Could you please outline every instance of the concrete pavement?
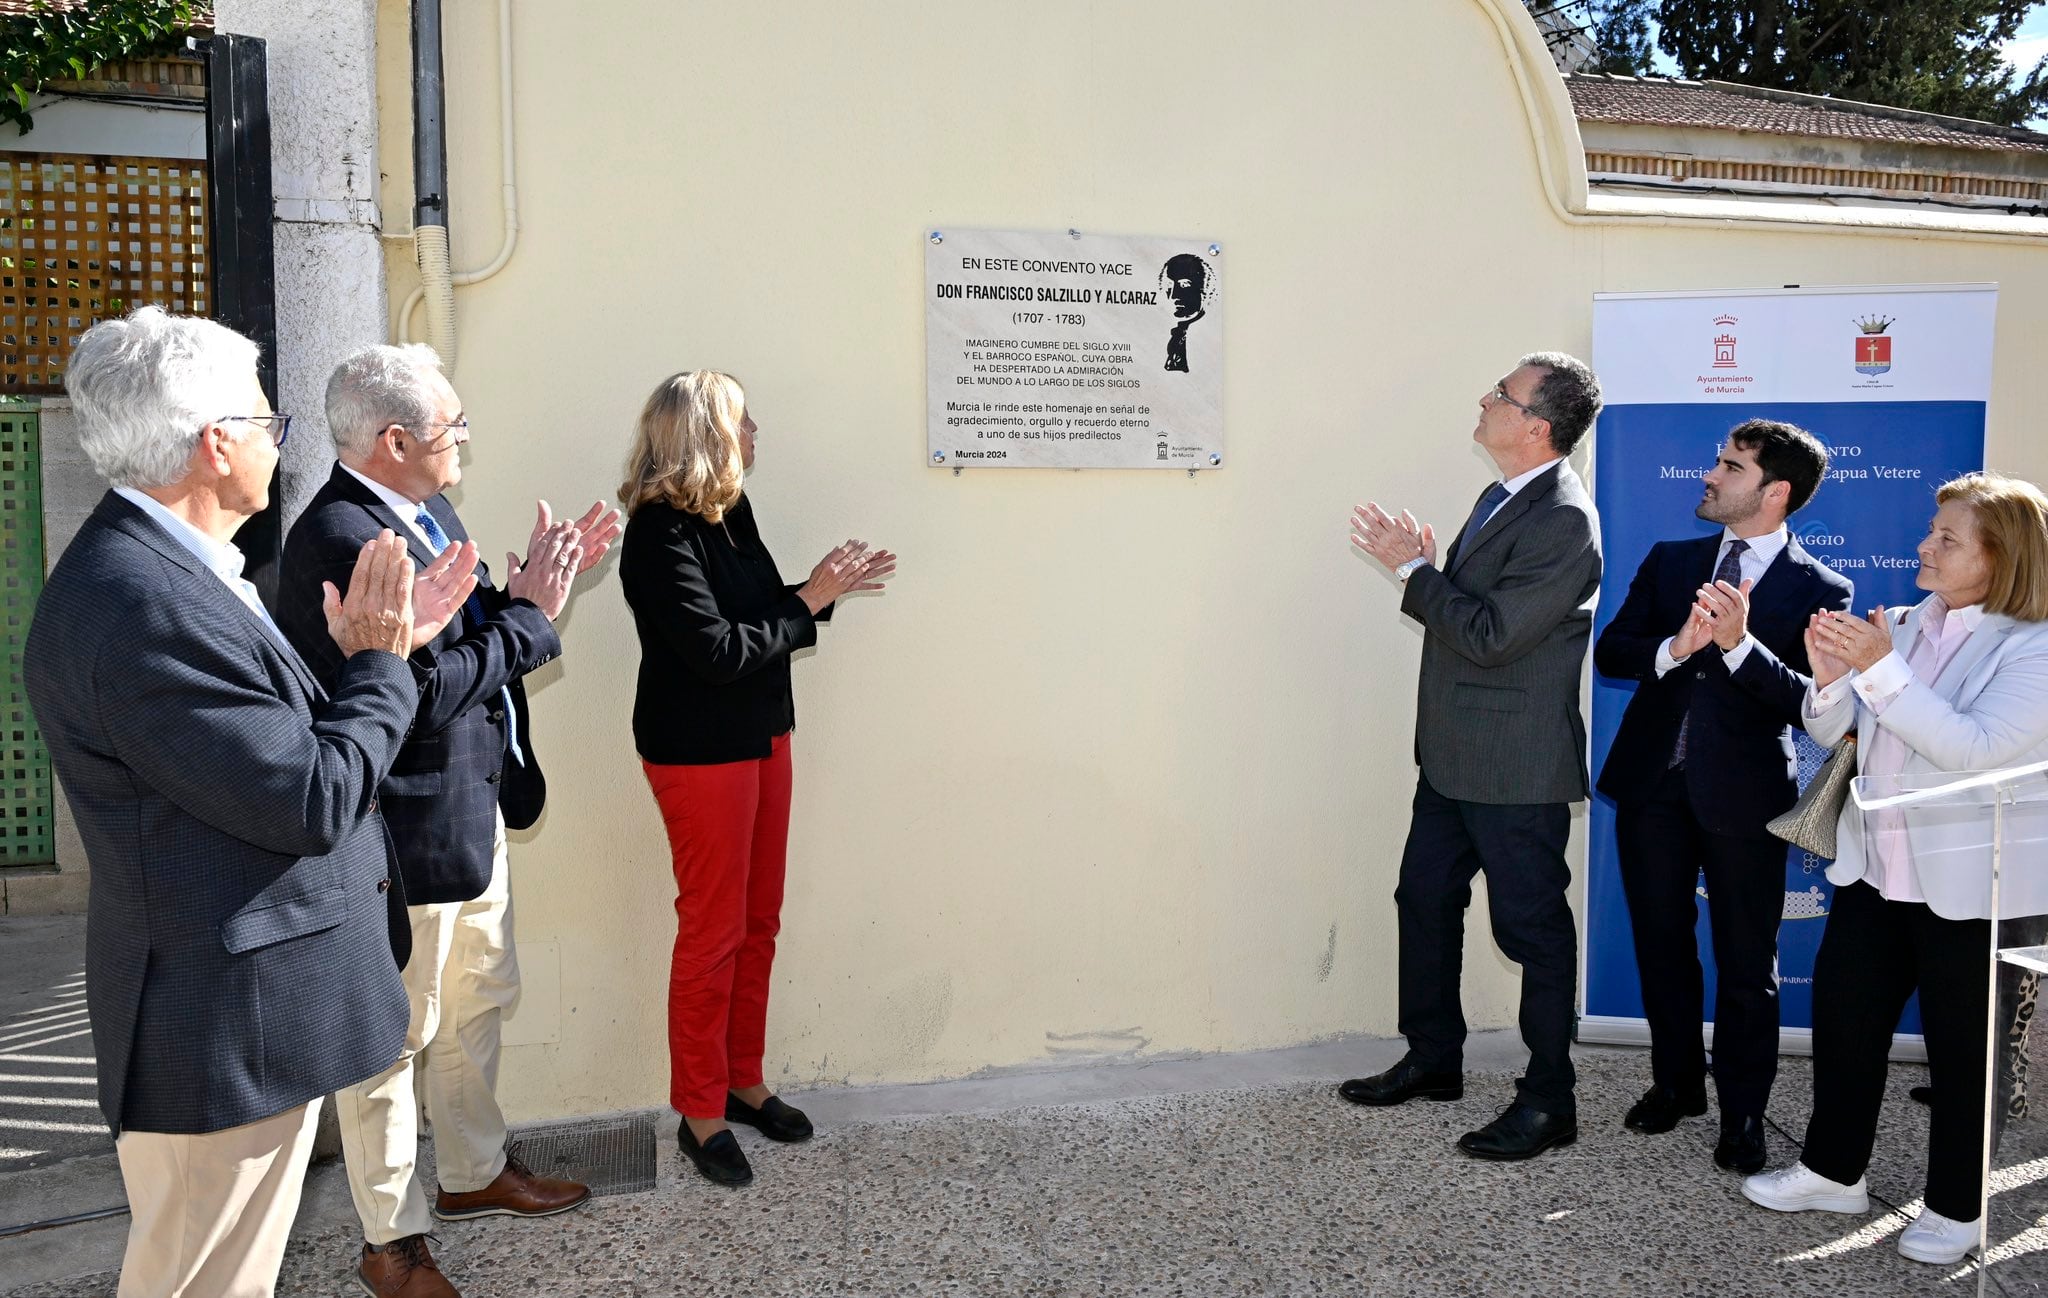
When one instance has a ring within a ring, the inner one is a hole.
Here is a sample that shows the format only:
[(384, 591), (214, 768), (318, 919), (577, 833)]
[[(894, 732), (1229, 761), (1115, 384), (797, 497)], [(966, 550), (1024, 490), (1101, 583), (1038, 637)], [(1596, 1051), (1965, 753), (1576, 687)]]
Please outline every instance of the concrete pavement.
[[(758, 1178), (746, 1190), (726, 1191), (700, 1180), (674, 1152), (672, 1118), (662, 1124), (659, 1187), (545, 1221), (488, 1220), (444, 1225), (435, 1253), (468, 1298), (520, 1295), (1451, 1295), (1456, 1294), (1877, 1295), (1975, 1292), (1973, 1267), (1932, 1268), (1900, 1259), (1894, 1245), (1919, 1188), (1927, 1114), (1904, 1095), (1925, 1068), (1895, 1067), (1870, 1184), (1881, 1201), (1865, 1216), (1770, 1214), (1740, 1198), (1737, 1178), (1712, 1166), (1713, 1119), (1692, 1119), (1665, 1137), (1640, 1137), (1619, 1120), (1646, 1081), (1647, 1057), (1633, 1050), (1582, 1048), (1579, 1143), (1520, 1166), (1477, 1163), (1452, 1148), (1457, 1134), (1487, 1121), (1508, 1101), (1521, 1050), (1509, 1033), (1474, 1038), (1464, 1100), (1370, 1112), (1336, 1099), (1334, 1081), (1384, 1067), (1400, 1054), (1399, 1042), (1357, 1040), (1275, 1052), (791, 1095), (820, 1126), (812, 1143), (787, 1148), (741, 1133)], [(2048, 1124), (2031, 1118), (2008, 1133), (1995, 1212), (1995, 1277), (2006, 1294), (2048, 1289)], [(113, 1296), (123, 1221), (0, 1240), (0, 1290), (19, 1298)], [(357, 1235), (338, 1165), (313, 1170), (279, 1293), (348, 1294)], [(1773, 1107), (1772, 1163), (1795, 1157), (1811, 1080), (1806, 1062), (1788, 1058)], [(53, 1168), (0, 1176), (0, 1204), (59, 1206)]]

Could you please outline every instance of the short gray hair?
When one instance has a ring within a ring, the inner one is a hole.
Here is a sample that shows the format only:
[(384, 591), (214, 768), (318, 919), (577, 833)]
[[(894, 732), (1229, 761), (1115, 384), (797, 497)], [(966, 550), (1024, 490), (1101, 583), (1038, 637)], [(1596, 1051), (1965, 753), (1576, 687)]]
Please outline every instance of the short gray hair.
[(1590, 366), (1563, 352), (1546, 351), (1529, 354), (1521, 358), (1519, 365), (1540, 367), (1548, 371), (1539, 382), (1530, 403), (1531, 413), (1550, 422), (1551, 447), (1560, 455), (1569, 455), (1594, 423), (1603, 406), (1603, 397), (1599, 382)]
[(365, 347), (344, 358), (333, 371), (326, 387), (325, 409), (331, 435), (338, 453), (357, 458), (367, 457), (382, 430), (397, 423), (420, 435), (435, 414), (426, 375), (441, 373), (441, 359), (431, 346), (417, 343), (400, 346), (379, 344)]
[[(144, 306), (123, 319), (104, 321), (85, 331), (74, 349), (65, 372), (65, 389), (73, 404), (80, 445), (96, 470), (109, 484), (141, 489), (169, 486), (186, 476), (202, 428), (225, 417), (250, 415), (248, 393), (260, 353), (256, 343), (211, 319), (167, 314), (161, 307)], [(237, 442), (248, 435), (248, 425), (229, 425)]]

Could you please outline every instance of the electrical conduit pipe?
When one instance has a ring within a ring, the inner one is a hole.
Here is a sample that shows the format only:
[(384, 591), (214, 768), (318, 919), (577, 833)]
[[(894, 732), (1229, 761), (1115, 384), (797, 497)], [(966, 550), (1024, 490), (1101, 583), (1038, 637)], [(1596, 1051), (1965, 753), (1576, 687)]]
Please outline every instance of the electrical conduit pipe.
[[(519, 230), (512, 112), (511, 0), (498, 0), (499, 106), (503, 216), (503, 234), (499, 251), (487, 265), (472, 271), (453, 271), (446, 224), (445, 196), (436, 191), (435, 221), (416, 220), (414, 247), (422, 282), (403, 302), (396, 318), (398, 341), (411, 341), (410, 327), (413, 314), (424, 301), (428, 308), (428, 341), (451, 369), (454, 365), (456, 341), (452, 287), (476, 283), (497, 274), (510, 260), (516, 247)], [(416, 44), (415, 94), (416, 180), (420, 145), (418, 49)], [(445, 187), (445, 155), (438, 102), (434, 110), (436, 136), (434, 146), (440, 150), (442, 182)], [(437, 24), (434, 86), (439, 93)]]

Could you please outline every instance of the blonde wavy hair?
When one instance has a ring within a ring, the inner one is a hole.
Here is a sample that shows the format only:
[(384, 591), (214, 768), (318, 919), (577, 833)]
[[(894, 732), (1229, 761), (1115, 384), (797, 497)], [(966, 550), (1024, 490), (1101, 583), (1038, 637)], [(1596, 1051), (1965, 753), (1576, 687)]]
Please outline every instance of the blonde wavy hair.
[(657, 385), (643, 407), (618, 496), (629, 516), (651, 501), (662, 500), (683, 511), (717, 524), (741, 497), (744, 464), (739, 435), (745, 412), (745, 392), (736, 378), (722, 372), (703, 370), (674, 374)]
[(1990, 583), (1983, 605), (1986, 611), (2026, 622), (2048, 621), (2048, 495), (2029, 481), (1988, 472), (1966, 474), (1943, 483), (1935, 492), (1938, 504), (1960, 501), (1970, 507), (1989, 561)]

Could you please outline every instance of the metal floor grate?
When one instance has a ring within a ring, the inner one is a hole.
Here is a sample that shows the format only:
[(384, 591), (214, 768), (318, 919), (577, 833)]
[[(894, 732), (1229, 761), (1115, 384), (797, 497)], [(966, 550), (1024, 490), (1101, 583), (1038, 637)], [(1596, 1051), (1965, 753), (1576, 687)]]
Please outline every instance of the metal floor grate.
[(569, 1179), (589, 1185), (594, 1196), (645, 1192), (656, 1188), (656, 1143), (654, 1114), (620, 1118), (563, 1122), (519, 1129), (514, 1135), (520, 1160), (537, 1174)]

